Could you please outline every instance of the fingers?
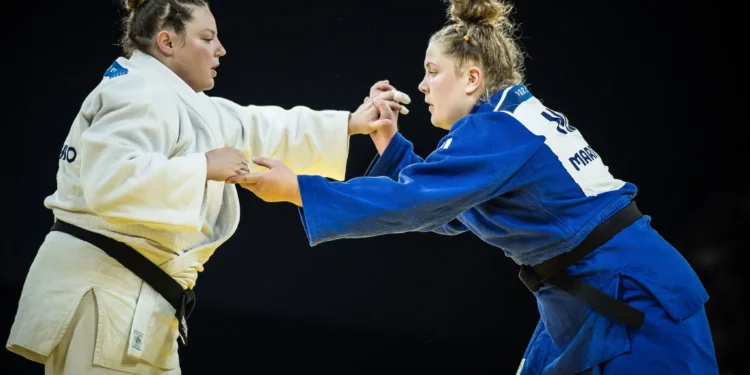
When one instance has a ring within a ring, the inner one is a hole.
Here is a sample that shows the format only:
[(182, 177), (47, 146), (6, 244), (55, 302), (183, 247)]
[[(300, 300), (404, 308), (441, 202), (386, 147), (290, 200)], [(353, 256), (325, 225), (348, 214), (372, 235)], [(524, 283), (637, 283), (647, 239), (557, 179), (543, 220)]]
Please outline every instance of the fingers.
[[(400, 113), (405, 115), (409, 113), (408, 109), (406, 107), (399, 104), (395, 102), (387, 101), (389, 102), (384, 102), (384, 106), (385, 106), (391, 110), (394, 111), (400, 112)], [(390, 112), (390, 116), (393, 116), (392, 112), (391, 114)]]
[(395, 117), (393, 110), (401, 110), (406, 107), (404, 107), (397, 103), (392, 101), (387, 101), (377, 98), (373, 102), (380, 112), (382, 117), (393, 118)]
[(249, 173), (250, 169), (249, 168), (248, 162), (245, 158), (243, 154), (242, 156), (242, 160), (240, 161), (240, 165), (238, 169), (235, 171), (237, 175), (238, 174), (242, 174)]
[(408, 95), (404, 93), (394, 89), (392, 92), (394, 93), (394, 100), (401, 103), (406, 104), (410, 104), (411, 100), (409, 96)]
[(257, 158), (253, 158), (253, 163), (257, 165), (265, 167), (270, 169), (279, 164), (277, 163), (280, 163), (276, 160), (271, 159), (263, 157), (255, 157)]
[(393, 86), (390, 85), (388, 80), (377, 81), (371, 88), (370, 91), (370, 96), (376, 96), (379, 92), (383, 92), (393, 90)]
[[(390, 101), (388, 101), (383, 103), (382, 105), (386, 106), (392, 110), (392, 111), (396, 111), (400, 112), (405, 107), (398, 103)], [(380, 108), (380, 107), (381, 106), (377, 107)]]
[[(377, 98), (379, 99), (401, 103), (405, 104), (409, 104), (411, 102), (410, 97), (406, 94), (394, 89), (390, 91), (378, 94)], [(401, 106), (397, 108), (393, 107), (396, 111), (397, 109), (401, 114), (405, 115), (409, 113), (409, 110), (405, 106)]]
[(257, 184), (265, 175), (270, 172), (265, 171), (264, 172), (252, 173), (248, 173), (234, 176), (229, 178), (224, 182), (231, 184)]
[(396, 90), (390, 90), (392, 91), (382, 92), (376, 96), (378, 99), (394, 101), (404, 104), (410, 104), (411, 101), (409, 96), (406, 94)]

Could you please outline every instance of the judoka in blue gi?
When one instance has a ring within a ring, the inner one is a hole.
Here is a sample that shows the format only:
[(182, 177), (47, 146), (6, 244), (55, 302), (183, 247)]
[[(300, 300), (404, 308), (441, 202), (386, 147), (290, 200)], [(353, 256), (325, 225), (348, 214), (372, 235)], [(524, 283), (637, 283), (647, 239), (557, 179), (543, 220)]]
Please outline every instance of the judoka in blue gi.
[[(522, 267), (521, 278), (535, 294), (541, 318), (520, 363), (519, 374), (606, 374), (718, 374), (713, 343), (704, 306), (709, 297), (700, 280), (680, 253), (650, 226), (650, 217), (639, 213), (633, 202), (637, 189), (633, 184), (613, 178), (600, 156), (563, 114), (543, 105), (522, 82), (522, 57), (510, 33), (513, 27), (507, 17), (511, 7), (501, 1), (453, 1), (448, 12), (453, 22), (432, 35), (425, 57), (426, 74), (419, 87), (430, 107), (432, 124), (449, 131), (425, 160), (414, 154), (412, 145), (393, 128), (373, 136), (379, 155), (363, 177), (334, 183), (321, 176), (295, 175), (279, 161), (264, 159), (254, 161), (270, 170), (233, 177), (228, 182), (241, 184), (267, 202), (289, 201), (299, 206), (303, 225), (311, 246), (328, 241), (416, 231), (453, 235), (470, 232), (501, 251)], [(396, 121), (397, 115), (378, 99), (371, 97), (381, 109), (381, 115)]]

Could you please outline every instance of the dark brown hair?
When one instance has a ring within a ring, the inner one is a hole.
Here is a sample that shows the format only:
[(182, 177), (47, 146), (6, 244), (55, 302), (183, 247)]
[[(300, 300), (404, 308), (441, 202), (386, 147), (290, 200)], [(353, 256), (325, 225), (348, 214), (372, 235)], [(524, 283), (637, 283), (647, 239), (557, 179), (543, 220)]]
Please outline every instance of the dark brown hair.
[(185, 30), (185, 24), (192, 20), (192, 12), (195, 7), (208, 6), (208, 2), (204, 0), (123, 0), (128, 14), (123, 20), (123, 34), (120, 41), (125, 55), (130, 56), (136, 50), (148, 53), (153, 43), (153, 39), (160, 30), (170, 29), (179, 34), (183, 34)]

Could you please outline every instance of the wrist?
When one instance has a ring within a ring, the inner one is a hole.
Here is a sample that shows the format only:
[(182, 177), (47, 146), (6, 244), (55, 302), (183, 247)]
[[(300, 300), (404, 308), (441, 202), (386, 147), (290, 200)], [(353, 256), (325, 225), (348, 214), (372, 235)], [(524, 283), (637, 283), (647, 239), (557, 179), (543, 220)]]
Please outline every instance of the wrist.
[(348, 117), (347, 128), (347, 134), (348, 136), (352, 136), (354, 132), (353, 133), (352, 116), (353, 118), (352, 113), (349, 113)]
[(386, 132), (378, 131), (370, 134), (372, 140), (377, 150), (379, 155), (383, 156), (382, 155), (385, 151), (395, 135), (395, 132)]
[(206, 174), (205, 176), (206, 182), (210, 181), (212, 176), (211, 175), (210, 163), (210, 159), (209, 152), (205, 152), (207, 153), (204, 153), (206, 165)]

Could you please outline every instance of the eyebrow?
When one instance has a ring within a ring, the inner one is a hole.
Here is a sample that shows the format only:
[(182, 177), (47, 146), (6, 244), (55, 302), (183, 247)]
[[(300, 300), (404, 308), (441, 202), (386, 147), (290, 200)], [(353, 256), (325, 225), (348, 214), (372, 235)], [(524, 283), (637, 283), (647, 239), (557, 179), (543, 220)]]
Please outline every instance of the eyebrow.
[(437, 65), (433, 64), (435, 63), (429, 62), (425, 64), (425, 68), (429, 68), (430, 66), (434, 66), (433, 67)]
[(214, 36), (216, 35), (216, 31), (215, 31), (211, 29), (207, 28), (208, 29), (204, 29), (199, 32), (206, 32), (206, 31), (211, 33), (213, 37)]

